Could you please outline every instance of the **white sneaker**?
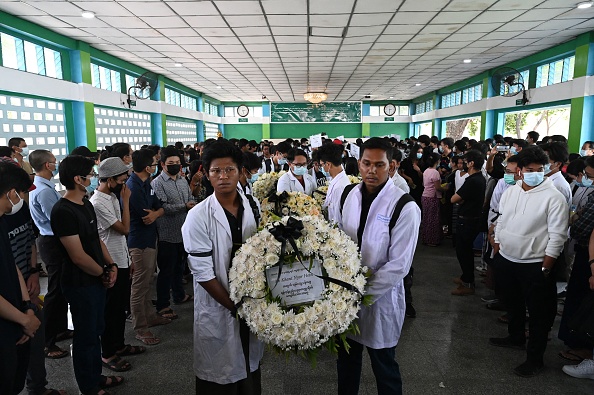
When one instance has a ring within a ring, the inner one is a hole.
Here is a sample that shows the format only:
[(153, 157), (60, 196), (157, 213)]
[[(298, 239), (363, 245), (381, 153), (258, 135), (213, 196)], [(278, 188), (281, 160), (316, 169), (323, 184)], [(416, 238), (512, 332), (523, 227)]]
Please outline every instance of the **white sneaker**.
[(576, 365), (567, 365), (563, 366), (562, 370), (567, 374), (573, 377), (578, 378), (585, 378), (594, 380), (594, 360), (590, 359), (584, 359), (580, 364)]

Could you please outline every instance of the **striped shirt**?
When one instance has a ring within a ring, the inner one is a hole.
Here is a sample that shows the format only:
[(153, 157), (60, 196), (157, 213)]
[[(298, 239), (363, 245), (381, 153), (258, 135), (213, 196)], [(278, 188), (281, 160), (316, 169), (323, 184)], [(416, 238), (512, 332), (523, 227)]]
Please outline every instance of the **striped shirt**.
[(29, 209), (28, 204), (24, 201), (22, 208), (16, 213), (12, 215), (4, 215), (9, 240), (11, 245), (13, 257), (25, 280), (31, 275), (30, 271), (31, 267), (30, 263), (32, 254), (32, 248), (35, 242), (35, 236), (33, 228), (33, 223)]
[(122, 221), (120, 205), (114, 193), (108, 194), (98, 191), (96, 191), (90, 199), (97, 217), (97, 225), (99, 236), (107, 248), (111, 257), (118, 266), (118, 268), (129, 268), (129, 256), (126, 237), (111, 227), (118, 221)]
[(157, 228), (159, 241), (174, 243), (183, 243), (181, 228), (185, 221), (187, 213), (186, 203), (192, 201), (192, 195), (187, 181), (182, 177), (178, 176), (174, 179), (165, 172), (163, 172), (151, 182), (152, 188), (160, 201), (165, 212), (165, 214), (157, 219)]

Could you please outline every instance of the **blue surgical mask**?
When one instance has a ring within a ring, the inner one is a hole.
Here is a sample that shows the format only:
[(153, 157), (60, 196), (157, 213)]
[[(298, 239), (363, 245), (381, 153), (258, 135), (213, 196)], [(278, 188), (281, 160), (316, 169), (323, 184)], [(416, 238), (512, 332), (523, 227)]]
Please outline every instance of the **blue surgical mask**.
[(526, 184), (531, 187), (535, 187), (541, 184), (544, 180), (544, 171), (542, 172), (531, 172), (523, 173), (523, 179)]
[(158, 171), (158, 168), (159, 167), (155, 166), (155, 170), (151, 173), (151, 177), (153, 177), (157, 175)]
[(438, 149), (439, 153), (443, 153), (443, 151), (444, 151), (442, 146), (438, 147)]
[(516, 183), (516, 181), (514, 177), (514, 174), (504, 174), (504, 179), (505, 183), (511, 185), (515, 185)]
[(252, 174), (250, 178), (249, 177), (248, 181), (253, 184), (254, 183), (258, 180), (259, 176), (259, 175), (257, 172), (256, 174)]
[(518, 153), (516, 147), (511, 146), (513, 147), (510, 148), (510, 152), (514, 155), (516, 155)]
[(287, 164), (287, 160), (284, 158), (280, 158), (282, 159), (278, 159), (278, 164), (282, 166), (286, 164)]
[(552, 164), (548, 163), (544, 165), (544, 174), (546, 174), (550, 173), (551, 169), (551, 165)]
[(586, 156), (588, 151), (586, 150), (581, 149), (579, 154), (583, 157), (584, 156)]
[(421, 159), (423, 154), (421, 153), (417, 153), (416, 155), (417, 159)]
[(581, 186), (588, 188), (592, 186), (593, 182), (594, 181), (588, 178), (588, 177), (584, 175), (582, 178)]
[(27, 157), (29, 154), (29, 148), (28, 146), (26, 147), (20, 148), (23, 150), (20, 153), (21, 156), (23, 157)]
[(295, 166), (293, 170), (294, 175), (298, 176), (302, 176), (306, 174), (307, 174), (307, 167), (305, 166)]
[(320, 168), (322, 173), (326, 178), (330, 177), (330, 173), (325, 171), (323, 167)]
[(98, 178), (95, 176), (94, 176), (90, 178), (90, 185), (85, 187), (88, 194), (89, 194), (93, 193), (96, 189), (98, 185)]
[(58, 175), (59, 171), (59, 165), (56, 161), (55, 165), (55, 169), (53, 170), (52, 171), (52, 176), (54, 176)]

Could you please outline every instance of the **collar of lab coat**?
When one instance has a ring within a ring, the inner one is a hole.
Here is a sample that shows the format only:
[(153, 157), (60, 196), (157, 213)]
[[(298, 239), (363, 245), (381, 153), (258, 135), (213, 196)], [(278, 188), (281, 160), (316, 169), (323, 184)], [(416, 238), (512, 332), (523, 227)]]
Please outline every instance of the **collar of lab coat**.
[[(230, 238), (232, 237), (231, 232), (228, 221), (223, 208), (214, 194), (211, 197), (212, 202), (211, 206), (214, 217), (225, 230)], [(246, 228), (247, 222), (252, 216), (251, 211), (251, 207), (248, 202), (246, 197), (238, 191), (237, 192), (240, 198), (244, 208), (244, 214), (242, 217), (242, 233)]]

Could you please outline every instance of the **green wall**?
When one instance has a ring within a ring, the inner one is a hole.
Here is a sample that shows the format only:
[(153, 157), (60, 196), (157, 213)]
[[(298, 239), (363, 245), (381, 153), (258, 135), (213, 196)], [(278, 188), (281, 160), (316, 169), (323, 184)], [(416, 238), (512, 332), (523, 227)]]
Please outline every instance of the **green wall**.
[(239, 139), (244, 138), (250, 140), (256, 140), (258, 143), (262, 138), (262, 124), (225, 124), (225, 130), (224, 134), (226, 139), (235, 138)]
[(388, 136), (392, 134), (396, 134), (400, 135), (402, 139), (408, 138), (409, 123), (371, 123), (370, 126), (370, 137), (383, 136)]
[(316, 134), (325, 133), (330, 137), (336, 137), (342, 135), (346, 138), (358, 138), (362, 136), (362, 123), (272, 123), (270, 126), (270, 138), (274, 139), (297, 138), (308, 137)]

